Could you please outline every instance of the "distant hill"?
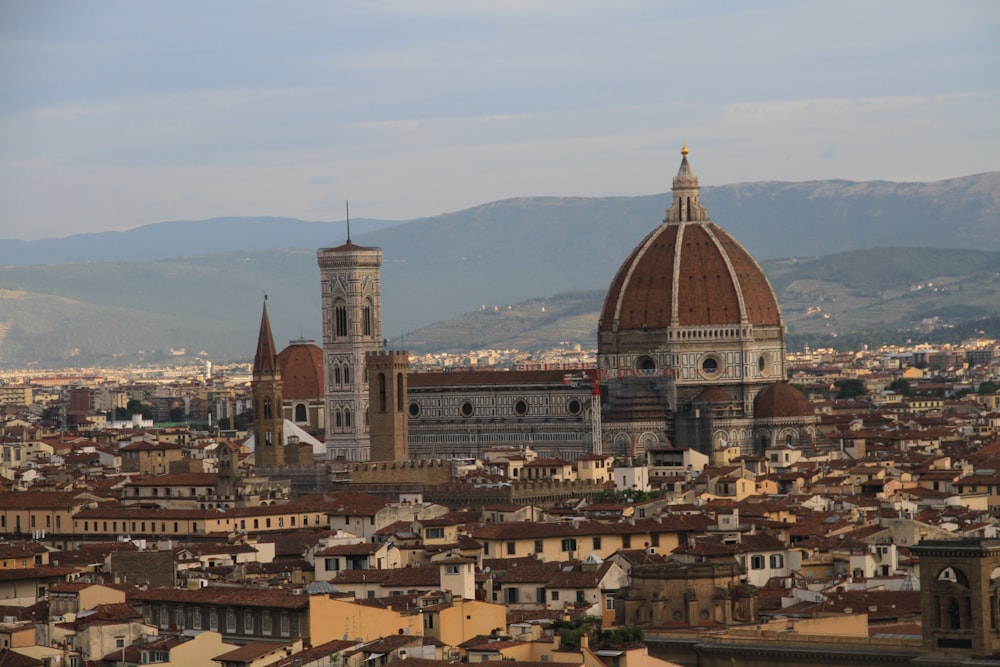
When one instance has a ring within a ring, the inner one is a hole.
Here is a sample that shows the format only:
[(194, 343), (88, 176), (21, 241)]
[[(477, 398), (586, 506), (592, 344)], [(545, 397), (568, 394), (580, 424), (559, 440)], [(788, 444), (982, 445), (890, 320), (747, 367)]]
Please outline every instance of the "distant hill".
[[(6, 268), (0, 268), (0, 366), (134, 363), (165, 358), (170, 350), (203, 351), (214, 361), (252, 355), (262, 295), (266, 291), (278, 343), (302, 336), (320, 338), (319, 277), (315, 249), (344, 242), (343, 224), (259, 218), (159, 224), (119, 233), (25, 243), (14, 253), (6, 242), (0, 242)], [(991, 277), (1000, 247), (1000, 172), (924, 184), (826, 182), (743, 184), (701, 189), (711, 217), (760, 259), (809, 258), (762, 263), (774, 283), (791, 331), (839, 331), (933, 316), (970, 318), (1000, 306)], [(477, 347), (475, 329), (450, 320), (464, 313), (514, 312), (512, 306), (555, 295), (604, 291), (626, 254), (662, 219), (669, 195), (643, 197), (514, 199), (405, 223), (372, 221), (368, 232), (352, 219), (353, 241), (383, 248), (383, 335), (429, 349), (445, 341), (431, 335), (433, 322), (456, 332), (448, 346)], [(596, 315), (589, 322), (581, 298), (560, 296), (558, 301), (576, 310), (561, 321), (554, 315), (563, 305), (546, 305), (546, 318), (524, 321), (525, 337), (547, 341), (582, 336), (592, 346)], [(89, 237), (101, 237), (105, 261), (81, 261), (95, 249)], [(930, 246), (939, 250), (903, 249), (853, 253), (876, 246)], [(182, 253), (190, 256), (139, 261), (159, 253)], [(58, 257), (75, 257), (73, 264), (57, 261)], [(944, 252), (970, 246), (979, 251)]]
[[(320, 340), (318, 271), (313, 251), (281, 250), (134, 263), (110, 262), (0, 269), (0, 367), (114, 365), (164, 361), (182, 349), (188, 358), (202, 351), (212, 360), (248, 359), (253, 353), (263, 293), (268, 291), (271, 320), (278, 345), (302, 336)], [(929, 329), (997, 315), (1000, 308), (1000, 252), (901, 248), (881, 248), (806, 259), (765, 261), (762, 265), (777, 292), (792, 342), (843, 337), (858, 332)], [(425, 304), (448, 300), (442, 294), (466, 294), (466, 284), (485, 279), (470, 262), (461, 273), (446, 272), (424, 275), (421, 281), (407, 281), (404, 267), (388, 264), (383, 282), (384, 336), (414, 352), (459, 351), (485, 347), (514, 347), (527, 350), (577, 343), (591, 348), (596, 342), (596, 325), (605, 287), (525, 300), (484, 304), (419, 328), (396, 329), (401, 312), (417, 319)]]
[[(989, 320), (995, 336), (1000, 334), (1000, 252), (906, 248), (878, 248), (807, 259), (766, 261), (761, 264), (778, 296), (792, 345), (808, 342), (834, 345), (837, 338), (861, 339), (872, 345), (880, 335), (901, 342), (918, 334), (947, 333), (948, 329), (968, 322)], [(473, 311), (459, 317), (416, 330), (408, 335), (405, 347), (417, 351), (442, 351), (461, 352), (469, 349), (507, 347), (528, 350), (577, 343), (590, 347), (596, 346), (597, 324), (605, 290), (558, 294), (552, 297)], [(946, 336), (939, 335), (926, 340), (948, 340)], [(973, 330), (959, 335), (972, 335)]]
[[(145, 261), (238, 251), (247, 252), (283, 248), (315, 248), (342, 243), (346, 237), (345, 221), (325, 222), (309, 222), (292, 218), (270, 217), (230, 217), (196, 221), (174, 221), (149, 224), (125, 231), (78, 234), (62, 238), (25, 241), (8, 239), (0, 241), (0, 266), (23, 266), (95, 261)], [(397, 221), (351, 219), (352, 236), (401, 224)]]
[[(712, 219), (732, 233), (758, 260), (823, 255), (849, 250), (888, 246), (1000, 249), (1000, 171), (926, 183), (826, 181), (745, 183), (702, 187), (700, 196)], [(488, 253), (511, 261), (521, 256), (526, 262), (555, 247), (582, 259), (592, 260), (606, 254), (605, 273), (612, 272), (629, 249), (663, 218), (670, 193), (632, 197), (539, 197), (504, 200), (438, 216), (406, 221), (355, 219), (350, 222), (354, 242), (380, 246), (386, 251), (386, 261), (414, 260), (413, 247), (444, 261), (468, 261)], [(218, 253), (290, 248), (311, 249), (340, 244), (346, 239), (345, 222), (313, 222), (277, 217), (234, 217), (197, 221), (158, 222), (121, 232), (105, 232), (34, 241), (0, 240), (0, 266), (23, 266), (100, 260), (142, 261)]]

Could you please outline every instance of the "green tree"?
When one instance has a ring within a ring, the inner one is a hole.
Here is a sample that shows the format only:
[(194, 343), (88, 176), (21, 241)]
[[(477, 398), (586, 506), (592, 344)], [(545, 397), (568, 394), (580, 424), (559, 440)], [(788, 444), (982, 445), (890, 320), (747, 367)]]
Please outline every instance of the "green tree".
[(987, 381), (980, 383), (978, 389), (978, 395), (990, 395), (995, 394), (1000, 386), (997, 382), (991, 381)]
[(906, 396), (912, 395), (913, 391), (911, 386), (908, 380), (904, 378), (899, 378), (894, 380), (888, 385), (887, 389), (896, 393)]
[(127, 404), (126, 409), (129, 415), (140, 414), (144, 420), (153, 420), (153, 412), (151, 406), (143, 403), (137, 399), (130, 399)]
[(855, 378), (836, 381), (835, 385), (838, 390), (836, 397), (838, 399), (850, 399), (859, 397), (867, 394), (867, 388), (862, 380)]
[(169, 414), (169, 422), (180, 422), (184, 421), (187, 415), (184, 406), (179, 406), (170, 409)]

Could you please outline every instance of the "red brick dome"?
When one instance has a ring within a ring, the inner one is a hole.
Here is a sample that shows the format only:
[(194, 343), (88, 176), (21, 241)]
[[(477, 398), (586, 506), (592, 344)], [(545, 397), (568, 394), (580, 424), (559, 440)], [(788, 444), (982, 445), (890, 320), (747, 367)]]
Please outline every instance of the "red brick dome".
[(768, 419), (811, 416), (815, 414), (813, 407), (806, 396), (796, 388), (786, 383), (776, 383), (769, 386), (758, 394), (754, 401), (754, 417), (760, 419)]
[(278, 354), (277, 359), (282, 381), (282, 391), (284, 399), (306, 399), (323, 398), (325, 394), (323, 379), (323, 351), (311, 341), (303, 340), (295, 340)]
[(649, 234), (632, 252), (619, 269), (606, 296), (599, 324), (600, 331), (636, 329), (664, 329), (669, 327), (729, 325), (782, 326), (778, 304), (768, 280), (752, 256), (727, 232), (709, 220), (705, 208), (698, 202), (698, 182), (688, 165), (686, 149), (673, 189), (674, 201), (663, 223)]

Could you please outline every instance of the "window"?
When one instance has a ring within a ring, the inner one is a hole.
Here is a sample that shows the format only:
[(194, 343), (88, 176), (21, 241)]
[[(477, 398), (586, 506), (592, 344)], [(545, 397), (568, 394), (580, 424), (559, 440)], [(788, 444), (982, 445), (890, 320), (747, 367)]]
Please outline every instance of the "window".
[(534, 553), (541, 553), (544, 551), (543, 544), (543, 540), (534, 540)]
[(614, 609), (614, 599), (612, 595), (607, 595), (605, 601), (605, 606), (606, 610), (613, 611)]
[(750, 561), (751, 565), (751, 569), (755, 570), (759, 570), (764, 568), (764, 557), (761, 555), (752, 555)]
[(460, 572), (459, 565), (455, 564), (447, 564), (445, 568), (445, 574), (450, 575), (458, 575)]
[(123, 637), (116, 637), (115, 640), (115, 646), (117, 649), (121, 649), (125, 647), (125, 638)]
[(270, 613), (266, 611), (262, 613), (261, 624), (261, 628), (262, 634), (267, 635), (272, 635), (272, 621)]
[(229, 633), (235, 633), (237, 629), (237, 620), (236, 613), (234, 609), (228, 609), (226, 613), (226, 631)]
[(279, 631), (282, 636), (288, 636), (290, 633), (290, 623), (289, 616), (287, 612), (281, 612), (279, 619)]
[(559, 591), (552, 591), (551, 594), (551, 600), (554, 601), (559, 601), (560, 598)]
[(576, 551), (577, 547), (575, 538), (566, 538), (561, 541), (561, 550), (564, 552), (571, 552)]
[(430, 528), (425, 528), (425, 539), (440, 539), (444, 537), (444, 528), (440, 527), (434, 527)]
[(626, 534), (622, 536), (622, 548), (626, 549), (631, 548), (631, 535)]
[(519, 601), (518, 589), (512, 587), (503, 589), (505, 603), (518, 603)]
[(773, 569), (779, 569), (783, 567), (783, 554), (772, 554), (770, 557), (770, 567)]
[(295, 418), (294, 416), (296, 422), (304, 422), (308, 421), (306, 405), (301, 403), (295, 406)]
[(325, 569), (328, 571), (340, 571), (340, 559), (333, 557), (325, 558)]
[(244, 612), (244, 634), (252, 634), (254, 629), (253, 614), (249, 609)]
[(506, 551), (507, 555), (515, 555), (516, 551), (516, 544), (513, 540), (506, 543)]
[(593, 537), (593, 549), (598, 550), (602, 548), (602, 542), (601, 537)]
[(218, 612), (215, 608), (209, 609), (209, 631), (217, 632), (219, 628), (218, 617)]
[(342, 302), (335, 305), (335, 335), (338, 337), (343, 337), (347, 336), (348, 327), (347, 326), (347, 312), (346, 305)]
[(202, 613), (200, 608), (196, 607), (192, 609), (192, 628), (196, 630), (202, 630)]
[(372, 309), (370, 305), (366, 304), (362, 309), (362, 321), (363, 335), (367, 337), (372, 335), (372, 316), (371, 318)]

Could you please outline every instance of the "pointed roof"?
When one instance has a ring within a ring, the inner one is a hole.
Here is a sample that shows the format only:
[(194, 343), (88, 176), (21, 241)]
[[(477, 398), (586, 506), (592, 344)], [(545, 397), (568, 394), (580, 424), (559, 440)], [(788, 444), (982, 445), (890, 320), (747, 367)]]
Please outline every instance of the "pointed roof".
[(253, 376), (258, 376), (262, 374), (277, 374), (277, 352), (270, 326), (267, 310), (266, 296), (265, 296), (258, 340), (257, 349), (254, 360), (253, 371)]
[(681, 148), (682, 161), (676, 177), (673, 179), (673, 190), (684, 189), (698, 189), (699, 185), (698, 179), (691, 168), (687, 156), (689, 151), (685, 145)]

